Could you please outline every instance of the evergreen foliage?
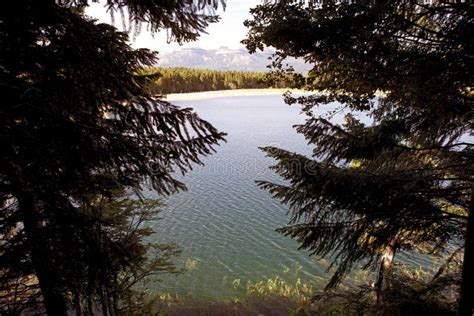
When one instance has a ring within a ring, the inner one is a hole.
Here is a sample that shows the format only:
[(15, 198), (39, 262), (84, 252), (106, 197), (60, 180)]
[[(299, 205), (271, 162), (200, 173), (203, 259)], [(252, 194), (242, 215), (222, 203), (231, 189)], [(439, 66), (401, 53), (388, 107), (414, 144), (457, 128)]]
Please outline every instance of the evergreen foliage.
[[(473, 39), (474, 27), (474, 8), (470, 2), (435, 1), (431, 4), (403, 1), (352, 1), (346, 4), (325, 0), (319, 9), (301, 3), (267, 3), (252, 9), (253, 19), (245, 22), (249, 29), (248, 37), (244, 42), (251, 52), (269, 46), (275, 47), (279, 56), (275, 63), (287, 56), (300, 57), (314, 65), (306, 89), (326, 92), (298, 98), (287, 95), (287, 103), (301, 103), (307, 118), (305, 123), (296, 127), (314, 148), (312, 158), (272, 147), (262, 149), (277, 161), (273, 169), (286, 180), (286, 184), (259, 181), (259, 185), (292, 209), (291, 223), (279, 231), (298, 239), (302, 248), (309, 249), (313, 255), (332, 257), (337, 268), (327, 288), (334, 287), (358, 262), (367, 267), (375, 267), (387, 249), (415, 250), (432, 253), (447, 251), (453, 246), (465, 249), (459, 311), (463, 315), (472, 315), (474, 291), (474, 162), (472, 138), (474, 117)], [(340, 111), (346, 111), (345, 124), (337, 125), (331, 119), (314, 115), (312, 110), (316, 105), (340, 102)], [(373, 121), (369, 124), (364, 124), (351, 113), (366, 113)], [(383, 96), (376, 98), (376, 92), (382, 92)]]
[(144, 243), (153, 234), (153, 230), (148, 226), (150, 221), (157, 220), (161, 202), (157, 200), (140, 200), (130, 197), (121, 190), (117, 190), (111, 197), (95, 196), (80, 207), (81, 214), (71, 218), (68, 230), (60, 233), (64, 235), (70, 235), (71, 245), (75, 245), (77, 250), (71, 254), (69, 260), (64, 262), (65, 266), (63, 271), (72, 272), (66, 279), (71, 288), (70, 292), (73, 297), (74, 309), (81, 314), (94, 314), (94, 305), (100, 304), (100, 309), (103, 314), (114, 315), (134, 315), (133, 311), (137, 308), (133, 302), (139, 298), (141, 285), (151, 276), (163, 273), (178, 273), (179, 271), (171, 260), (181, 252), (174, 244)]
[(367, 285), (345, 290), (330, 291), (322, 293), (313, 297), (313, 312), (309, 315), (332, 315), (336, 314), (355, 315), (388, 315), (392, 316), (401, 315), (407, 316), (428, 315), (438, 316), (456, 315), (456, 303), (451, 294), (448, 300), (445, 295), (453, 292), (452, 283), (452, 278), (457, 278), (460, 274), (446, 273), (445, 275), (427, 279), (422, 276), (419, 271), (414, 271), (405, 267), (398, 266), (386, 274), (386, 285), (383, 290), (385, 301), (381, 304), (375, 302), (373, 289)]
[[(90, 314), (99, 309), (103, 315), (117, 314), (133, 284), (154, 271), (176, 272), (169, 258), (177, 252), (173, 246), (152, 246), (157, 253), (156, 260), (147, 261), (147, 252), (153, 250), (142, 241), (150, 232), (142, 227), (143, 221), (154, 216), (156, 203), (129, 199), (124, 192), (141, 197), (143, 188), (149, 188), (162, 195), (185, 189), (185, 185), (174, 177), (175, 172), (185, 173), (205, 155), (210, 154), (224, 135), (187, 108), (182, 109), (150, 96), (146, 88), (156, 75), (139, 75), (140, 69), (154, 65), (156, 54), (144, 49), (134, 50), (127, 44), (128, 36), (109, 25), (99, 24), (81, 14), (88, 0), (69, 1), (66, 5), (52, 1), (21, 0), (2, 5), (0, 12), (0, 88), (3, 102), (0, 112), (0, 178), (1, 272), (4, 297), (16, 292), (13, 285), (23, 283), (23, 295), (34, 297), (31, 303), (42, 303), (49, 315), (64, 315), (73, 308), (79, 313)], [(130, 22), (138, 26), (142, 22), (150, 23), (152, 30), (166, 28), (177, 41), (193, 40), (209, 23), (216, 21), (214, 1), (110, 1), (106, 2), (111, 10), (128, 10)]]
[(164, 94), (222, 90), (241, 89), (260, 89), (272, 87), (275, 88), (290, 88), (294, 86), (291, 77), (285, 78), (277, 78), (270, 73), (238, 71), (221, 71), (204, 69), (182, 68), (153, 68), (143, 71), (146, 73), (157, 72), (161, 75), (148, 87), (150, 93), (159, 95)]

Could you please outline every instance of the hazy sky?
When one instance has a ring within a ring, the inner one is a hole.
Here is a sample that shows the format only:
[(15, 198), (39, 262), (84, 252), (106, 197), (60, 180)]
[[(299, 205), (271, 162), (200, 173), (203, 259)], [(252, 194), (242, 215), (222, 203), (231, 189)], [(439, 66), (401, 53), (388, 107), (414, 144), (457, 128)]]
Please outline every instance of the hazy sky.
[[(220, 6), (218, 12), (221, 19), (218, 23), (212, 24), (207, 28), (208, 34), (202, 34), (199, 40), (195, 42), (185, 43), (180, 47), (197, 47), (208, 49), (217, 48), (221, 46), (226, 46), (230, 48), (238, 48), (243, 46), (239, 43), (245, 36), (247, 31), (243, 24), (244, 19), (250, 18), (249, 9), (261, 3), (263, 0), (227, 0), (226, 10), (224, 12)], [(166, 44), (166, 32), (161, 32), (157, 34), (153, 38), (144, 25), (142, 31), (136, 39), (132, 42), (132, 46), (139, 48), (149, 48), (153, 50), (166, 51), (177, 49), (181, 46), (176, 43)], [(90, 7), (86, 8), (86, 14), (95, 18), (104, 23), (111, 23), (111, 19), (110, 15), (106, 10), (103, 3), (90, 3)], [(122, 22), (118, 14), (116, 14), (115, 25), (118, 29), (122, 29)]]

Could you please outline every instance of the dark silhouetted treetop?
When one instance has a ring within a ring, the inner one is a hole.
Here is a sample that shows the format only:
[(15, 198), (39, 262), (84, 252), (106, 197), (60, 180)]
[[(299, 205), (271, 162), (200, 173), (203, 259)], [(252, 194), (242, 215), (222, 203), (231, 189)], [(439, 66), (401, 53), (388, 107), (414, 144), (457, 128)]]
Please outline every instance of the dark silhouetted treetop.
[[(220, 4), (225, 10), (225, 0), (183, 0), (171, 1), (167, 0), (155, 1), (131, 0), (106, 0), (104, 6), (111, 15), (113, 23), (115, 21), (115, 17), (118, 13), (125, 30), (131, 30), (133, 26), (136, 32), (140, 32), (142, 25), (145, 24), (148, 30), (154, 33), (160, 30), (166, 30), (168, 33), (168, 40), (180, 42), (194, 41), (203, 33), (209, 24), (217, 22), (219, 19), (216, 10)], [(56, 0), (56, 3), (64, 7), (83, 8), (96, 1), (92, 0)], [(127, 27), (127, 21), (130, 25)]]
[[(155, 54), (145, 50), (132, 50), (126, 43), (126, 35), (105, 24), (97, 25), (65, 9), (52, 5), (50, 18), (41, 4), (37, 9), (32, 5), (31, 10), (24, 13), (36, 16), (37, 30), (13, 20), (11, 32), (5, 34), (10, 45), (5, 47), (3, 73), (7, 83), (3, 86), (7, 109), (10, 103), (13, 110), (5, 111), (3, 125), (11, 137), (4, 143), (12, 145), (5, 148), (4, 156), (16, 155), (35, 160), (27, 166), (29, 175), (52, 174), (52, 187), (63, 181), (59, 187), (77, 184), (75, 177), (83, 177), (82, 171), (87, 171), (90, 177), (94, 178), (94, 169), (113, 168), (128, 185), (141, 185), (147, 178), (160, 193), (170, 193), (183, 185), (171, 178), (169, 173), (173, 165), (184, 172), (192, 162), (198, 162), (197, 155), (209, 153), (211, 149), (210, 145), (220, 139), (222, 135), (188, 109), (180, 109), (166, 102), (152, 99), (142, 87), (154, 76), (136, 76), (137, 69), (154, 62)], [(11, 144), (17, 138), (24, 140), (31, 138), (36, 145), (32, 148)], [(11, 37), (23, 32), (29, 35), (28, 41), (16, 42)], [(7, 158), (2, 166), (6, 168), (16, 160)], [(55, 28), (46, 28), (47, 24), (55, 22)], [(16, 152), (10, 152), (9, 148), (15, 148)], [(41, 188), (48, 190), (44, 182)], [(26, 91), (21, 94), (14, 94), (18, 91)], [(44, 150), (48, 155), (39, 154)], [(114, 153), (122, 155), (114, 158)]]
[[(356, 263), (363, 261), (366, 267), (375, 266), (388, 247), (433, 252), (445, 251), (453, 245), (465, 248), (465, 254), (460, 311), (467, 315), (473, 306), (466, 299), (473, 294), (474, 241), (473, 196), (474, 165), (473, 148), (474, 96), (473, 57), (474, 8), (470, 2), (453, 2), (435, 1), (430, 5), (415, 1), (354, 1), (345, 5), (327, 1), (318, 9), (299, 4), (269, 3), (252, 8), (253, 19), (245, 22), (249, 29), (248, 37), (244, 42), (251, 52), (271, 45), (277, 49), (277, 61), (287, 56), (301, 57), (314, 65), (305, 84), (306, 88), (320, 93), (303, 97), (285, 96), (288, 103), (301, 103), (307, 116), (306, 123), (296, 127), (314, 148), (313, 157), (305, 157), (277, 148), (264, 148), (266, 153), (277, 160), (274, 170), (288, 182), (284, 185), (262, 181), (258, 183), (292, 209), (291, 225), (279, 230), (297, 239), (301, 246), (320, 256), (331, 255), (338, 268), (328, 286), (335, 286)], [(315, 115), (312, 110), (316, 106), (337, 101), (340, 105), (335, 112), (347, 113), (343, 124), (336, 124), (333, 117)], [(370, 118), (364, 124), (357, 116), (361, 113)]]
[[(190, 108), (180, 108), (152, 96), (145, 88), (156, 78), (155, 74), (141, 75), (140, 70), (155, 64), (156, 54), (145, 49), (134, 50), (129, 46), (127, 34), (83, 16), (75, 6), (62, 6), (53, 1), (20, 0), (3, 6), (0, 15), (0, 91), (3, 99), (0, 114), (0, 198), (2, 229), (9, 233), (2, 235), (2, 253), (24, 253), (28, 259), (4, 262), (4, 267), (15, 268), (17, 274), (33, 272), (38, 281), (42, 299), (48, 315), (65, 315), (70, 306), (77, 282), (88, 282), (72, 273), (72, 260), (76, 259), (88, 270), (90, 262), (82, 259), (81, 252), (89, 251), (93, 241), (86, 236), (92, 232), (99, 233), (107, 228), (92, 226), (105, 224), (99, 220), (101, 214), (89, 214), (84, 206), (92, 203), (94, 199), (104, 197), (112, 200), (117, 189), (134, 192), (140, 196), (143, 189), (150, 189), (162, 195), (185, 189), (185, 184), (175, 178), (177, 172), (185, 173), (195, 164), (201, 164), (201, 157), (211, 153), (225, 135), (197, 116)], [(188, 2), (165, 2), (162, 7), (167, 9), (159, 12), (157, 2), (131, 1), (119, 3), (125, 8), (130, 5), (132, 14), (141, 14), (155, 26), (171, 28), (177, 38), (190, 39), (206, 25), (202, 21), (211, 21), (198, 12), (193, 13), (181, 10)], [(214, 7), (202, 1), (202, 9)], [(189, 16), (188, 20), (178, 21), (182, 14)], [(109, 254), (106, 243), (100, 253)], [(117, 223), (116, 229), (120, 230), (124, 225)], [(181, 34), (178, 30), (181, 24), (184, 29)], [(12, 265), (15, 261), (25, 266)], [(98, 290), (109, 283), (102, 283)], [(117, 6), (119, 2), (108, 3)]]

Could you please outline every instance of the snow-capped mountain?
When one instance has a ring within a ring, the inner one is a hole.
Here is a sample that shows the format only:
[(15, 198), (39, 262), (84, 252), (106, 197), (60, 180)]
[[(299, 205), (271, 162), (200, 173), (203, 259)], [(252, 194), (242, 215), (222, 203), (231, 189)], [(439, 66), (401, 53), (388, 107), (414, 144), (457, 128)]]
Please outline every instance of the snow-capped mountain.
[[(269, 58), (273, 53), (273, 51), (257, 52), (253, 54), (249, 54), (247, 50), (243, 48), (239, 49), (232, 49), (225, 47), (219, 47), (221, 48), (208, 50), (200, 48), (185, 48), (171, 52), (160, 53), (157, 66), (166, 67), (179, 67), (202, 68), (217, 70), (255, 71), (266, 71), (269, 69), (266, 67), (270, 62)], [(301, 60), (289, 59), (288, 63), (294, 67), (297, 72), (306, 72), (311, 68)]]

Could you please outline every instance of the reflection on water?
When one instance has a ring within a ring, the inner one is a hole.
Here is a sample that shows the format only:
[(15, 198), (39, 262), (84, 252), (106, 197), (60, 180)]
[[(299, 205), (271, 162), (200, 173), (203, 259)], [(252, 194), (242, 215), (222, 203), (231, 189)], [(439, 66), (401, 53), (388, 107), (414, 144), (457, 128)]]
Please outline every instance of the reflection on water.
[[(167, 206), (162, 215), (162, 219), (152, 224), (157, 232), (156, 241), (163, 243), (171, 242), (180, 245), (183, 251), (179, 262), (191, 270), (178, 276), (164, 276), (162, 282), (156, 285), (157, 290), (170, 293), (189, 294), (197, 298), (216, 299), (234, 296), (242, 292), (246, 283), (278, 276), (293, 284), (298, 278), (313, 283), (315, 288), (322, 288), (328, 276), (325, 272), (327, 261), (319, 261), (308, 256), (307, 252), (298, 250), (296, 242), (275, 232), (275, 229), (287, 224), (287, 209), (271, 198), (269, 194), (255, 186), (255, 180), (280, 181), (268, 167), (273, 163), (258, 148), (264, 146), (273, 146), (308, 155), (312, 152), (303, 137), (295, 132), (292, 126), (304, 122), (299, 106), (289, 106), (283, 103), (281, 95), (253, 97), (232, 97), (208, 100), (174, 102), (179, 106), (193, 107), (198, 114), (222, 131), (228, 133), (227, 142), (217, 148), (217, 152), (204, 160), (206, 166), (198, 166), (183, 178), (189, 190), (175, 195), (166, 200)], [(337, 107), (333, 104), (316, 110), (315, 114), (324, 113)], [(343, 114), (339, 113), (333, 120), (342, 122)], [(240, 279), (240, 286), (236, 286), (235, 279)]]

